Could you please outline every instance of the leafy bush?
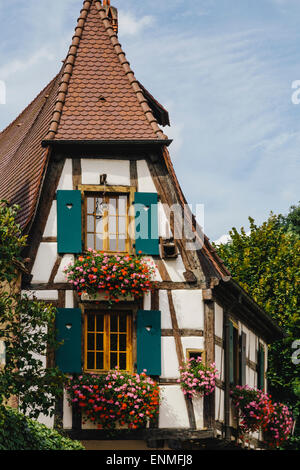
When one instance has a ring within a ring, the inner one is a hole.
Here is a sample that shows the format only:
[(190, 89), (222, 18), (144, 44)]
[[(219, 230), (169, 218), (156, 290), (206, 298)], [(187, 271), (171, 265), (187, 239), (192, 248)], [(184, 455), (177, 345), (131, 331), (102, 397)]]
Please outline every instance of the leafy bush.
[(48, 428), (44, 425), (28, 418), (24, 415), (15, 410), (1, 406), (0, 411), (0, 450), (84, 450), (84, 448), (78, 441), (74, 441), (62, 435), (56, 431)]

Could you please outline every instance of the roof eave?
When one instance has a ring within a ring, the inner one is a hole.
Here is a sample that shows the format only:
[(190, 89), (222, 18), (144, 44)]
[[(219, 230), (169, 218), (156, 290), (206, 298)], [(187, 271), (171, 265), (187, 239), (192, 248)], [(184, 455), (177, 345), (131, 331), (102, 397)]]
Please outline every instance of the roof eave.
[(49, 139), (42, 141), (42, 147), (55, 146), (78, 145), (100, 145), (98, 146), (105, 145), (132, 145), (139, 146), (137, 145), (143, 146), (147, 145), (154, 146), (168, 146), (174, 141), (170, 139), (157, 139), (149, 140), (151, 139), (141, 140), (142, 139), (136, 140), (61, 140)]

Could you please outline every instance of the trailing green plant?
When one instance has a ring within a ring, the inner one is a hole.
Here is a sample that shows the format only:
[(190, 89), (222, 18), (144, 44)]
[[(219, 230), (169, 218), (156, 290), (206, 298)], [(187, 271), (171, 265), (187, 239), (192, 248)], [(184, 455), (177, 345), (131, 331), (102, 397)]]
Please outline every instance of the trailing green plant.
[(17, 410), (0, 406), (0, 451), (9, 450), (13, 451), (24, 450), (63, 450), (80, 451), (85, 449), (80, 442), (72, 440), (64, 436), (55, 430), (50, 429), (44, 425), (29, 418), (17, 411)]
[(82, 255), (77, 258), (74, 264), (69, 264), (64, 271), (68, 281), (77, 291), (80, 296), (84, 293), (95, 295), (100, 292), (105, 293), (106, 299), (110, 302), (120, 302), (120, 297), (132, 296), (136, 298), (142, 297), (145, 292), (153, 289), (154, 285), (153, 281), (154, 269), (154, 263), (148, 262), (141, 256), (114, 254), (109, 254), (91, 249), (89, 249), (87, 255)]
[(78, 406), (82, 411), (85, 420), (88, 420), (96, 424), (99, 429), (114, 429), (118, 426), (124, 426), (130, 429), (145, 428), (150, 420), (157, 416), (159, 408), (159, 389), (158, 384), (144, 373), (138, 374), (133, 374), (115, 369), (104, 375), (86, 374), (71, 378), (67, 384), (68, 397), (69, 403), (73, 406)]
[(215, 389), (215, 382), (218, 375), (217, 370), (214, 363), (207, 366), (202, 360), (200, 356), (196, 358), (190, 358), (180, 369), (180, 379), (178, 379), (184, 394), (189, 398), (195, 397), (199, 395), (210, 395)]

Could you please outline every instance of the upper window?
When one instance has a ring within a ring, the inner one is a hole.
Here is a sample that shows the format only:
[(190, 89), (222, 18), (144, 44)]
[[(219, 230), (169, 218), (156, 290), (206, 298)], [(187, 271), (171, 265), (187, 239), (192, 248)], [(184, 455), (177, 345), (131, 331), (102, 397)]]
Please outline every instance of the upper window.
[(96, 250), (101, 250), (109, 252), (129, 252), (128, 219), (128, 214), (129, 194), (119, 193), (97, 193), (86, 193), (85, 201), (86, 205), (85, 242), (85, 248), (92, 248)]

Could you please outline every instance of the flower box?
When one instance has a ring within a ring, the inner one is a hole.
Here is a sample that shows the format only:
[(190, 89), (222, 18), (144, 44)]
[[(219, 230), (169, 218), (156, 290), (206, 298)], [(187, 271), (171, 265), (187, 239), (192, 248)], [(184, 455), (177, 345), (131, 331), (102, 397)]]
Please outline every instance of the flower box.
[[(101, 293), (94, 294), (82, 293), (81, 297), (81, 301), (84, 302), (89, 302), (98, 301), (96, 302), (103, 301), (107, 301), (107, 295), (103, 292), (99, 292)], [(134, 296), (130, 295), (125, 296), (123, 295), (119, 295), (121, 296), (117, 296), (117, 298), (119, 301), (128, 302), (134, 301)]]
[(78, 256), (74, 263), (70, 263), (64, 270), (67, 281), (71, 284), (83, 301), (108, 301), (110, 305), (115, 302), (126, 301), (132, 301), (143, 297), (144, 293), (151, 291), (155, 288), (154, 276), (155, 274), (155, 263), (139, 255), (135, 256), (127, 254), (109, 254), (91, 249), (88, 249), (88, 253), (83, 255)]

